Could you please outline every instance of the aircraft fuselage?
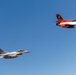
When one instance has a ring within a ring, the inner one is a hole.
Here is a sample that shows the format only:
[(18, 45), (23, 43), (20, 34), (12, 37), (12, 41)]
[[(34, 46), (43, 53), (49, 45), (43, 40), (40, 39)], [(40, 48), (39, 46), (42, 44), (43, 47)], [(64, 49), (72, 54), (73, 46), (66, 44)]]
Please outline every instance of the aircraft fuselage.
[(75, 25), (76, 27), (76, 20), (66, 20), (61, 17), (60, 14), (56, 14), (57, 19), (56, 24), (58, 26), (60, 26), (64, 28), (74, 28)]
[(18, 57), (18, 56), (23, 54), (24, 53), (29, 53), (29, 51), (25, 50), (16, 50), (18, 51), (11, 52), (7, 52), (0, 54), (0, 58), (11, 59), (9, 58), (14, 58)]

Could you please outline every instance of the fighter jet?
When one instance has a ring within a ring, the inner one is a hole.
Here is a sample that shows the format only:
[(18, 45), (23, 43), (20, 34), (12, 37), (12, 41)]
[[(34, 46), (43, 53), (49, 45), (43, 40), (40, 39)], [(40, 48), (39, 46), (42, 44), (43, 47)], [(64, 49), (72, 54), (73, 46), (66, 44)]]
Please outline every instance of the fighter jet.
[(74, 28), (75, 25), (76, 27), (76, 20), (64, 20), (61, 16), (60, 14), (56, 14), (57, 19), (56, 24), (58, 26), (60, 26), (64, 28)]
[(0, 58), (11, 59), (11, 58), (15, 58), (23, 54), (24, 53), (29, 53), (29, 51), (21, 49), (17, 50), (13, 52), (4, 52), (1, 48), (0, 50)]

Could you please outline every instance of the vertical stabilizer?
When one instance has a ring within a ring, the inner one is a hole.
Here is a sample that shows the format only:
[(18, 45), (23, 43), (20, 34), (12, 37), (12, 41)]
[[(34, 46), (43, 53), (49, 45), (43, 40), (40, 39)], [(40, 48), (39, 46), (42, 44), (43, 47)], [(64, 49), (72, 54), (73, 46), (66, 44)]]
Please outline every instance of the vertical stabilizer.
[(63, 21), (63, 19), (60, 14), (56, 14), (57, 19), (62, 19)]
[(61, 16), (60, 14), (56, 14), (57, 20), (56, 22), (59, 23), (63, 21), (64, 20)]
[(4, 53), (4, 52), (1, 48), (0, 50), (0, 54)]

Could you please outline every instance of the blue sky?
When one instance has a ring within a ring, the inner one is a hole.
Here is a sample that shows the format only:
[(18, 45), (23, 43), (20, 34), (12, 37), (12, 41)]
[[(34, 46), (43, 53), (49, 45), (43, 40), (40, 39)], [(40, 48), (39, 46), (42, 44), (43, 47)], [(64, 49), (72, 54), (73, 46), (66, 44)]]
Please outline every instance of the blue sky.
[(3, 50), (8, 51), (13, 51), (19, 49), (26, 49), (30, 51), (30, 53), (29, 54), (25, 54), (15, 59), (0, 59), (0, 68), (1, 66), (0, 74), (3, 75), (41, 75), (76, 75), (76, 37), (76, 28), (72, 29), (66, 29), (56, 26), (55, 21), (56, 21), (56, 17), (55, 15), (56, 13), (60, 13), (65, 19), (76, 19), (76, 1), (74, 0), (67, 0), (69, 1), (63, 0), (42, 0), (2, 0), (0, 2), (0, 46)]

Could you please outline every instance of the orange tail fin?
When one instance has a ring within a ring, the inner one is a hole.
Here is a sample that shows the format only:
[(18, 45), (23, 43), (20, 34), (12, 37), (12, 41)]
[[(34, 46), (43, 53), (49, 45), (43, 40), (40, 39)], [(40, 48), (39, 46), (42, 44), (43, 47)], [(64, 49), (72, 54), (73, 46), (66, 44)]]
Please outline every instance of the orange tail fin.
[(56, 21), (61, 22), (63, 20), (64, 20), (61, 16), (60, 14), (56, 14), (56, 16), (58, 20)]

